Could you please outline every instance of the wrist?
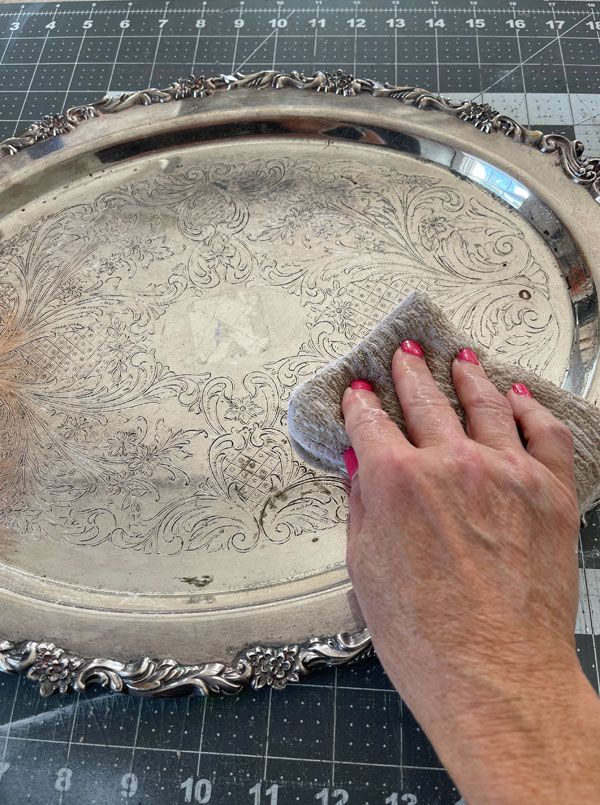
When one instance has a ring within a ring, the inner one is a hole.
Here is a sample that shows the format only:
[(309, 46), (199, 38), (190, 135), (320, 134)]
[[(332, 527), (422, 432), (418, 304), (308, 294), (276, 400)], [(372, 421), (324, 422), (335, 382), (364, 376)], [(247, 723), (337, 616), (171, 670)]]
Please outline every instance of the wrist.
[(511, 665), (503, 675), (482, 675), (470, 688), (470, 695), (460, 696), (456, 707), (451, 701), (445, 711), (423, 720), (423, 725), (445, 765), (468, 802), (507, 805), (517, 802), (541, 802), (556, 801), (559, 794), (564, 793), (567, 802), (574, 786), (582, 786), (582, 796), (576, 801), (582, 801), (588, 785), (596, 795), (600, 785), (600, 768), (600, 701), (583, 674), (573, 650), (573, 661), (547, 666), (541, 664), (534, 674), (521, 674)]

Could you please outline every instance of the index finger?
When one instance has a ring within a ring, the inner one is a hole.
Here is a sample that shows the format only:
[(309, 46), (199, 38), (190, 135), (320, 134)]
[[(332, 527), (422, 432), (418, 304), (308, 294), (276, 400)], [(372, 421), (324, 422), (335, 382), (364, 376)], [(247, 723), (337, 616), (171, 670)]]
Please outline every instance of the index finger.
[(379, 462), (383, 453), (387, 452), (392, 448), (414, 449), (410, 443), (382, 407), (380, 400), (365, 381), (359, 381), (354, 389), (352, 386), (345, 390), (342, 400), (342, 410), (345, 422), (345, 429), (358, 459), (359, 467), (374, 465)]

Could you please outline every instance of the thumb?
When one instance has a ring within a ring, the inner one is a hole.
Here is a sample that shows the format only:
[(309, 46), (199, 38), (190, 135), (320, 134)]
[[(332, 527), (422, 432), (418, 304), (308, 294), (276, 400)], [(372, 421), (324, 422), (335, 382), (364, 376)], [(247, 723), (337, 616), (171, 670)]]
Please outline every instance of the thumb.
[(348, 542), (352, 542), (357, 538), (362, 526), (365, 510), (361, 497), (360, 482), (358, 472), (353, 477), (351, 483), (351, 488), (349, 496), (349, 516), (347, 532)]

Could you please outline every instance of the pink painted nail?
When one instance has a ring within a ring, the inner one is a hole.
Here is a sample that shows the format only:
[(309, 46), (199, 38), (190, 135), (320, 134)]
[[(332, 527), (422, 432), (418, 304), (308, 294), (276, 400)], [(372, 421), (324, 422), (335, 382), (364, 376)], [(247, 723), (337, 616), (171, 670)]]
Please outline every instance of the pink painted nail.
[(350, 386), (352, 389), (361, 390), (373, 391), (373, 386), (367, 381), (358, 379), (352, 381)]
[(351, 478), (357, 473), (358, 469), (358, 461), (354, 450), (351, 446), (343, 454), (343, 458), (346, 468), (348, 476)]
[(479, 366), (479, 360), (477, 355), (472, 349), (468, 348), (462, 348), (457, 354), (457, 359), (462, 362), (468, 362)]
[(418, 342), (411, 340), (406, 340), (401, 343), (400, 347), (403, 352), (422, 358), (424, 357), (424, 352), (421, 346)]
[(519, 383), (515, 383), (512, 387), (513, 392), (519, 395), (528, 397), (532, 398), (534, 396), (525, 384)]

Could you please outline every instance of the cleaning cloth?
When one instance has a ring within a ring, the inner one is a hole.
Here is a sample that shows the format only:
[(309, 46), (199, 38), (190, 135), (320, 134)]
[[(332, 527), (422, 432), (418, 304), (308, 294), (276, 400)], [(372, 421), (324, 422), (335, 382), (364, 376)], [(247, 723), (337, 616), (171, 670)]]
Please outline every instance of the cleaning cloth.
[(532, 371), (504, 364), (466, 334), (454, 326), (440, 309), (423, 293), (415, 292), (390, 314), (363, 340), (347, 354), (329, 365), (295, 390), (289, 402), (288, 427), (294, 448), (305, 461), (320, 468), (345, 473), (342, 454), (350, 445), (344, 427), (341, 405), (342, 395), (353, 379), (361, 379), (370, 382), (388, 414), (405, 432), (405, 425), (391, 375), (392, 356), (401, 342), (410, 339), (418, 341), (424, 350), (428, 365), (436, 381), (464, 422), (464, 413), (458, 401), (451, 378), (451, 361), (462, 347), (474, 348), (488, 376), (504, 395), (516, 381), (527, 384), (537, 400), (544, 404), (554, 415), (568, 425), (574, 435), (576, 484), (580, 509), (583, 514), (600, 500), (600, 409), (591, 403), (542, 379)]

